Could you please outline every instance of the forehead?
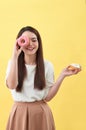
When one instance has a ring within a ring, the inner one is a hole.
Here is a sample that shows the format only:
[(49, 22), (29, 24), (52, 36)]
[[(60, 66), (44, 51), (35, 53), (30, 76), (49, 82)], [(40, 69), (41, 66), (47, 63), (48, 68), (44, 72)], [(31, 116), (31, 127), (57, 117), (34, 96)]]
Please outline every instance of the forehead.
[(29, 31), (25, 31), (22, 35), (23, 36), (28, 36), (30, 38), (37, 38), (37, 37), (34, 33)]

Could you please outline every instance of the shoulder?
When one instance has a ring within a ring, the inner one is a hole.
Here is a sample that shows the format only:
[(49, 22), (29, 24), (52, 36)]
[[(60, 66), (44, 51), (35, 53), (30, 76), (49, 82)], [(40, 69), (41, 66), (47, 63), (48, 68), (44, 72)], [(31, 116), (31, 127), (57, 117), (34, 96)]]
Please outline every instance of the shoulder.
[(45, 69), (49, 69), (47, 70), (51, 69), (54, 69), (53, 65), (50, 61), (46, 60), (44, 60), (44, 63)]

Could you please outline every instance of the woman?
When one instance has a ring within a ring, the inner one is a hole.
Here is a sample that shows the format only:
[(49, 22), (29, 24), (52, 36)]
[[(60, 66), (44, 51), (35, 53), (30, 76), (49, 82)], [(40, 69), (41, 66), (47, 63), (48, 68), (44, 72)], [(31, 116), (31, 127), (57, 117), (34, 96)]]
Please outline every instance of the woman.
[[(54, 72), (52, 63), (48, 61), (45, 61), (43, 57), (42, 45), (42, 41), (39, 32), (34, 28), (30, 26), (26, 26), (21, 29), (18, 34), (16, 39), (16, 43), (15, 43), (13, 52), (11, 60), (9, 62), (7, 69), (6, 80), (6, 84), (11, 91), (14, 100), (14, 104), (11, 111), (8, 121), (7, 125), (6, 130), (55, 130), (55, 126), (53, 116), (51, 111), (47, 103), (49, 101), (55, 96), (64, 78), (71, 75), (77, 74), (80, 70), (68, 70), (67, 66), (61, 73), (55, 83), (54, 82)], [(27, 37), (27, 45), (21, 47), (17, 40), (22, 36), (23, 37)]]

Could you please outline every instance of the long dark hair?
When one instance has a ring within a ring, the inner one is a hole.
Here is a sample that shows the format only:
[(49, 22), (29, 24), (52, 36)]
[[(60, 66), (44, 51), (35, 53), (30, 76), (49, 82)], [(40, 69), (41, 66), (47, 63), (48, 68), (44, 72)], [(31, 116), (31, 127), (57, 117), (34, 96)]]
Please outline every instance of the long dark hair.
[[(26, 31), (29, 31), (33, 33), (37, 36), (38, 43), (39, 45), (38, 49), (36, 53), (36, 68), (34, 80), (34, 88), (36, 88), (40, 90), (42, 90), (45, 86), (45, 71), (44, 62), (43, 55), (42, 42), (41, 37), (38, 31), (34, 28), (30, 26), (25, 26), (27, 27), (23, 27), (19, 32), (16, 39), (20, 37), (22, 34), (23, 33)], [(18, 59), (18, 85), (16, 89), (16, 91), (21, 91), (22, 89), (24, 79), (27, 74), (25, 65), (24, 56), (24, 52), (22, 51), (19, 56)]]

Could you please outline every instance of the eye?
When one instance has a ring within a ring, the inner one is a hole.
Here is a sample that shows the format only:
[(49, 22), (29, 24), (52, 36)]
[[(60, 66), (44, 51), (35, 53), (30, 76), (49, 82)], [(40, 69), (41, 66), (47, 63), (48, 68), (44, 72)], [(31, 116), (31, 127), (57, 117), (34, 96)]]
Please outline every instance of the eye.
[(21, 43), (25, 43), (25, 40), (23, 39), (21, 39)]
[(38, 40), (32, 40), (32, 42), (36, 42)]
[(37, 42), (37, 39), (32, 39), (32, 42)]

